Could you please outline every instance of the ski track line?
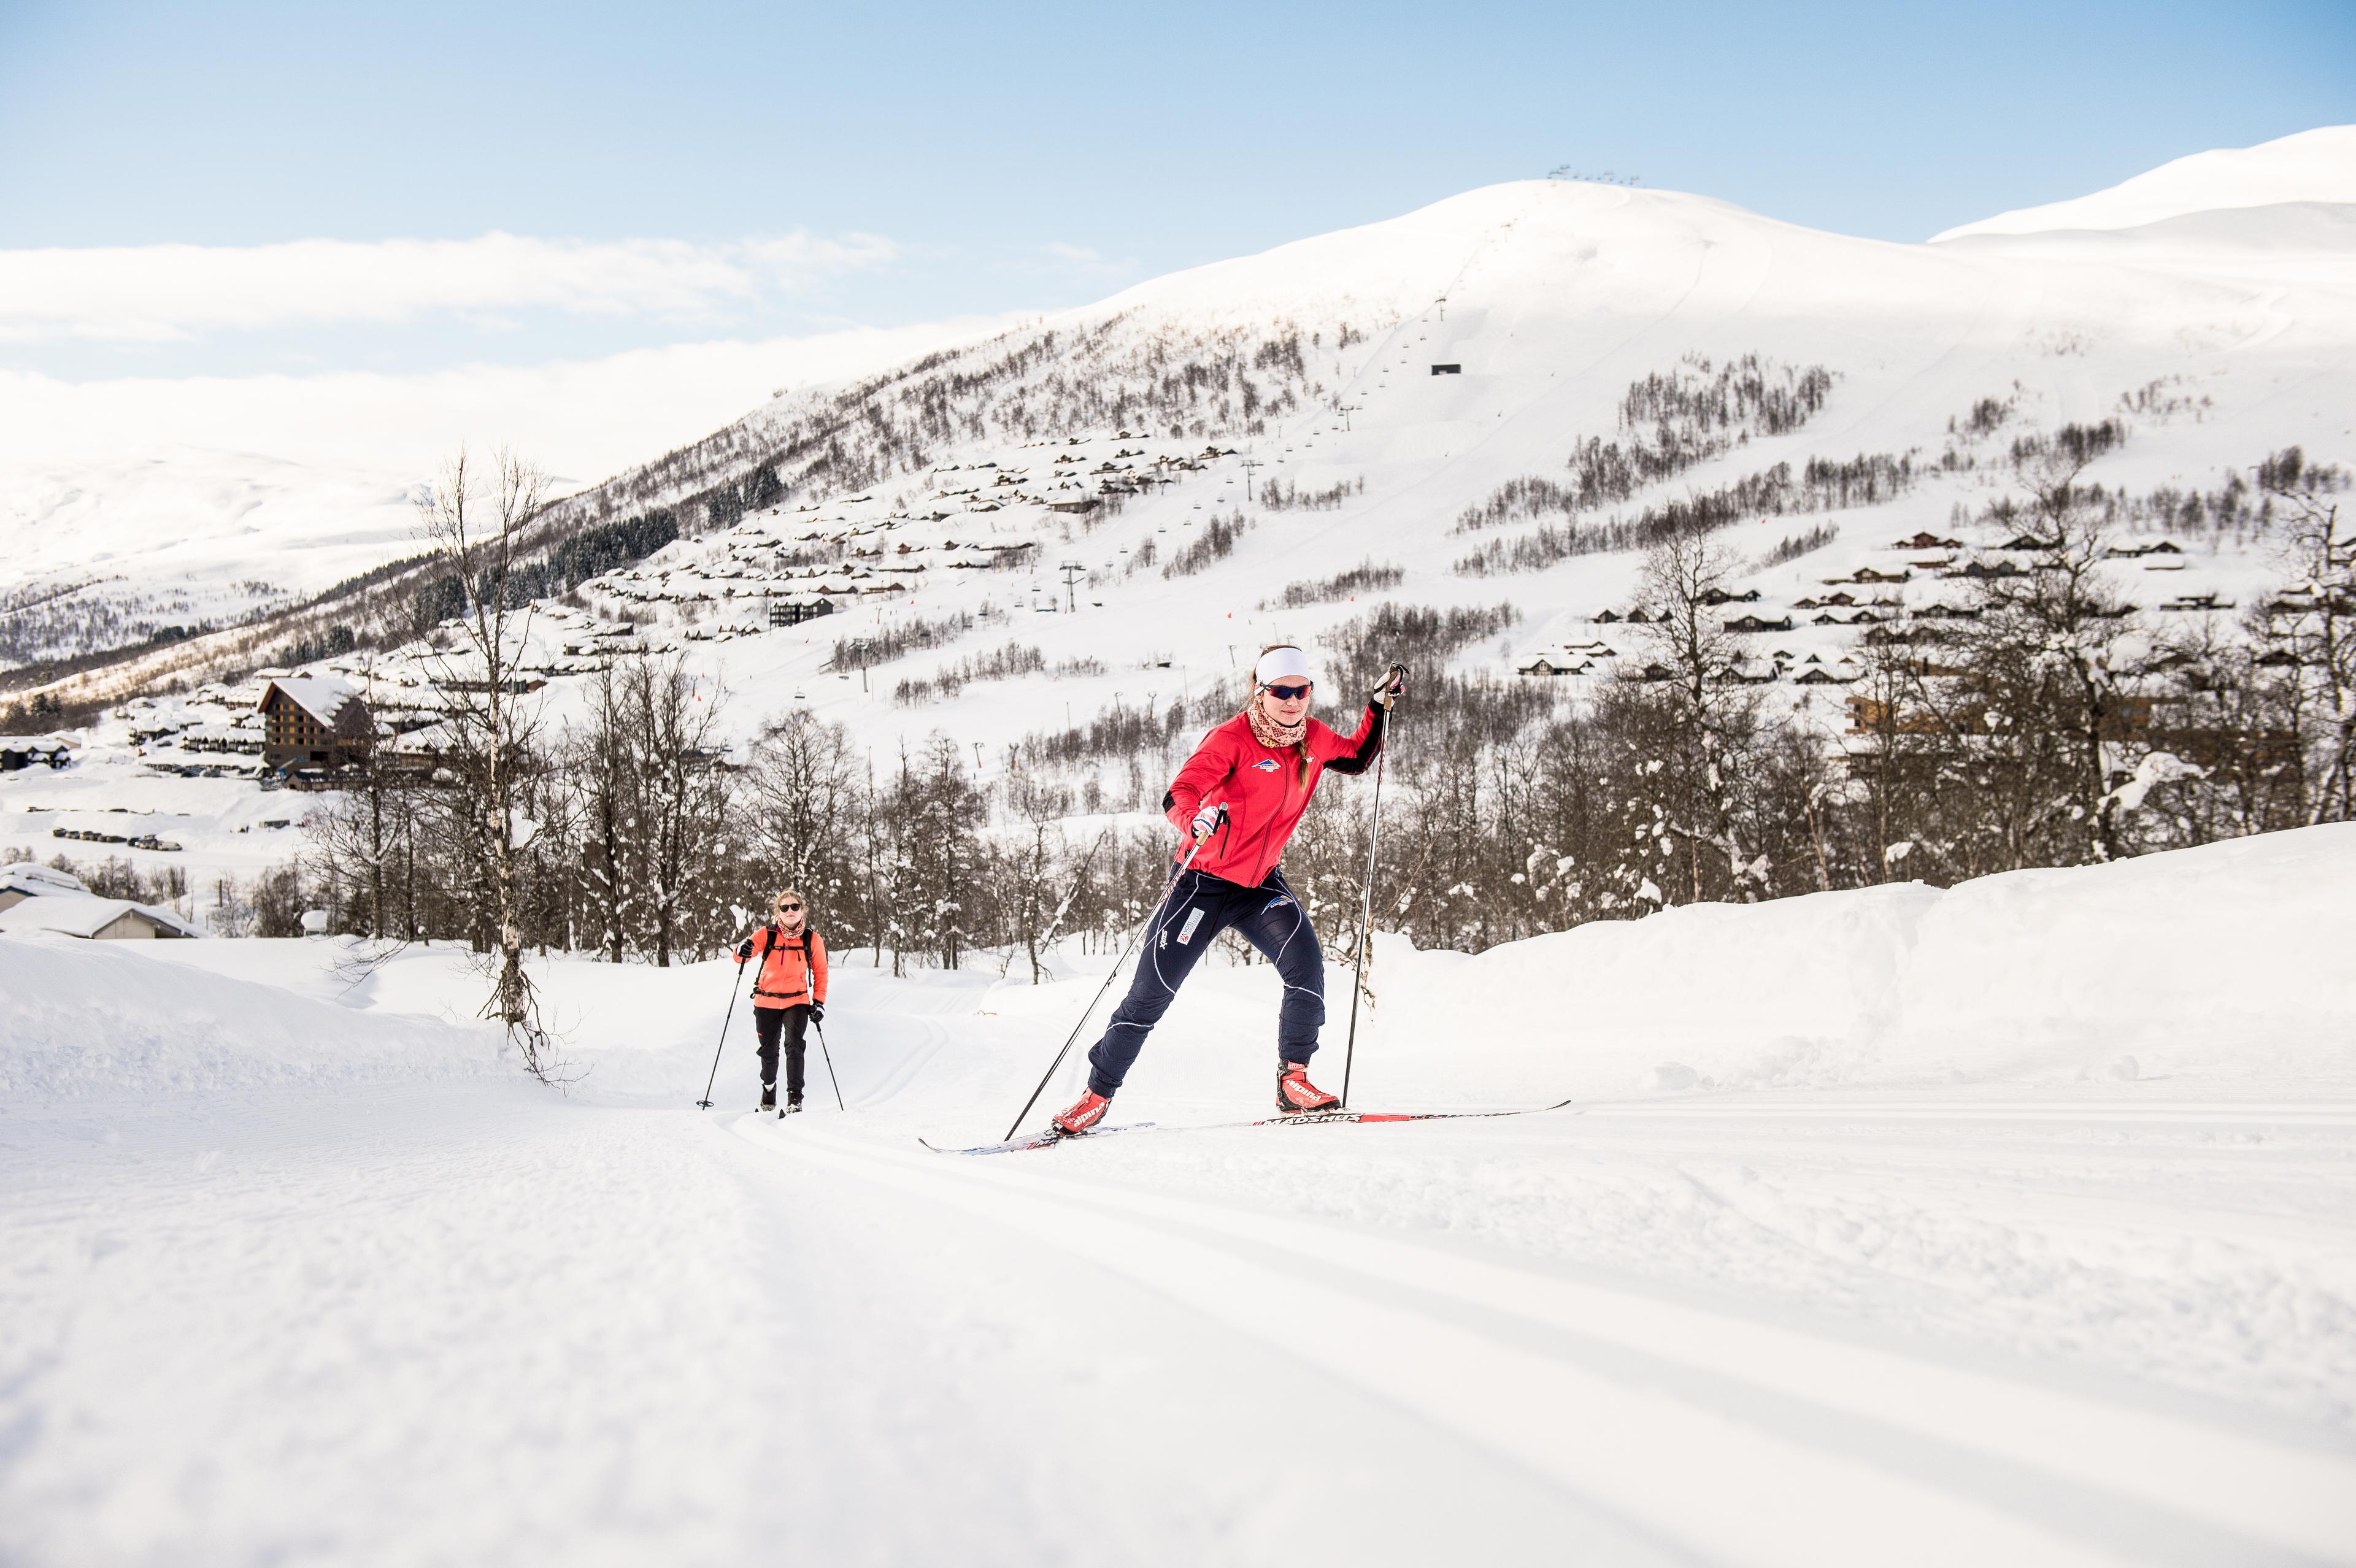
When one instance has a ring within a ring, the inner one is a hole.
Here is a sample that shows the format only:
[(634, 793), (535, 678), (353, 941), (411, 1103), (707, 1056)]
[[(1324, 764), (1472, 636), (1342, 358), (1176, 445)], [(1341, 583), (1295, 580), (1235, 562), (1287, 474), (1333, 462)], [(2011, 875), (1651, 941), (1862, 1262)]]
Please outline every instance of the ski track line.
[[(2229, 1563), (2356, 1562), (2356, 1457), (2308, 1450), (1756, 1322), (1432, 1252), (1410, 1243), (1180, 1200), (869, 1147), (800, 1130), (790, 1139), (753, 1137), (757, 1146), (945, 1200), (1088, 1257), (1249, 1333), (1280, 1338), (1278, 1325), (1317, 1321), (1329, 1331), (1287, 1350), (1609, 1504), (1617, 1503), (1721, 1560), (1818, 1567), (1828, 1561), (1986, 1563), (2136, 1561)], [(1622, 1353), (1620, 1377), (1587, 1371), (1414, 1304), (1431, 1299)], [(1965, 1479), (2039, 1520), (1950, 1490), (1959, 1454)], [(1697, 1509), (1689, 1484), (1695, 1472), (1710, 1476), (1721, 1506)], [(1727, 1415), (1762, 1400), (1783, 1415), (1773, 1427)], [(1629, 1376), (1623, 1356), (1630, 1351), (1674, 1374)], [(1891, 1472), (1910, 1454), (1931, 1480)], [(1075, 1233), (1075, 1207), (1099, 1221)], [(1699, 1384), (1683, 1399), (1664, 1385)], [(2098, 1541), (2066, 1538), (2099, 1528)], [(1369, 1299), (1369, 1282), (1393, 1299)]]
[[(846, 1093), (846, 1100), (856, 1100), (863, 1111), (884, 1104), (905, 1090), (941, 1051), (950, 1036), (948, 1025), (932, 1019), (920, 1018), (922, 1040), (900, 1052), (899, 1060), (887, 1068), (874, 1084), (865, 1087), (855, 1094)], [(862, 1044), (862, 1051), (873, 1049)]]
[(2098, 1123), (2214, 1125), (2238, 1127), (2289, 1126), (2356, 1127), (2356, 1105), (2204, 1104), (2139, 1106), (2104, 1102), (2074, 1107), (2046, 1104), (2010, 1106), (2000, 1104), (1896, 1104), (1850, 1106), (1700, 1104), (1640, 1101), (1577, 1103), (1581, 1114), (1601, 1119), (1696, 1119), (1890, 1121), (2006, 1121), (2043, 1124)]

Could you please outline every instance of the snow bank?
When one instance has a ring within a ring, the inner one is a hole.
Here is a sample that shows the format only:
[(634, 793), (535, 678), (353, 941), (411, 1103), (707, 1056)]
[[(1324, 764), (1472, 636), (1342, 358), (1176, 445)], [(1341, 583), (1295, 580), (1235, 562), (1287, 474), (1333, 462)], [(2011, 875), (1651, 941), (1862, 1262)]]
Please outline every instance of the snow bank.
[(1564, 1093), (1625, 1093), (1707, 1085), (2116, 1081), (2168, 1075), (2223, 1083), (2264, 1074), (2277, 1085), (2356, 1079), (2356, 825), (2330, 825), (2088, 869), (2026, 871), (1982, 879), (1945, 891), (1914, 885), (1814, 895), (1762, 904), (1682, 906), (1633, 923), (1601, 923), (1503, 946), (1475, 957), (1384, 949), (1375, 970), (1381, 1032), (1414, 1068), (1464, 1073), (1467, 1051), (1498, 1059), (1472, 1073)]
[(8, 936), (0, 946), (0, 1103), (19, 1111), (45, 1102), (132, 1093), (145, 1095), (298, 1085), (355, 1087), (388, 1082), (508, 1076), (497, 1035), (487, 1029), (409, 1016), (365, 1013), (294, 993), (279, 986), (220, 976), (125, 948), (151, 946), (33, 936)]

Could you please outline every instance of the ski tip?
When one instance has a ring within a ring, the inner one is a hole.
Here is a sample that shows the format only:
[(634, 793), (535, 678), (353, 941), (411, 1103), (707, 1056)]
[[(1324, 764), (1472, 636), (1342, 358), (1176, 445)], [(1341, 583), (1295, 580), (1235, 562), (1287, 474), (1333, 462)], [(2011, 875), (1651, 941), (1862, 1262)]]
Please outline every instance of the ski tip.
[(985, 1156), (1040, 1149), (1150, 1128), (1156, 1124), (1142, 1122), (1097, 1127), (1082, 1134), (1069, 1134), (1053, 1130), (1002, 1143), (969, 1147), (938, 1146), (921, 1136), (916, 1140), (927, 1149), (939, 1154), (964, 1156)]

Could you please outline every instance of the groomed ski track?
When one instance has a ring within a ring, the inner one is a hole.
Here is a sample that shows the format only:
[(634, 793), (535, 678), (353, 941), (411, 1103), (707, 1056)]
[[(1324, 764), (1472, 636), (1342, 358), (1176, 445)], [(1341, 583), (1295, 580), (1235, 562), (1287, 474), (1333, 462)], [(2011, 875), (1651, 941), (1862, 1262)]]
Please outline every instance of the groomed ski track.
[[(1963, 1364), (1497, 1263), (1425, 1243), (1043, 1172), (1037, 1162), (947, 1163), (826, 1132), (746, 1117), (730, 1129), (782, 1166), (817, 1167), (896, 1189), (1073, 1255), (1271, 1350), (1293, 1368), (1280, 1404), (1329, 1397), (1337, 1387), (1468, 1444), (1562, 1496), (1633, 1561), (1820, 1564), (1832, 1562), (2246, 1563), (2356, 1561), (2356, 1504), (2320, 1504), (2356, 1487), (2356, 1452), (2319, 1451), (2086, 1393), (2059, 1391)], [(1727, 1118), (1725, 1107), (1655, 1107), (1644, 1114), (1668, 1123)], [(2209, 1124), (2268, 1121), (2209, 1110)], [(2355, 1106), (2324, 1124), (2356, 1126)]]
[[(858, 976), (828, 1019), (848, 1111), (756, 1117), (742, 1040), (723, 1058), (716, 1111), (692, 1111), (724, 997), (720, 968), (668, 980), (585, 965), (575, 986), (676, 984), (695, 1004), (658, 1014), (676, 1045), (581, 1051), (590, 1074), (568, 1098), (476, 1068), (353, 1091), (187, 1077), (170, 1096), (84, 1094), (0, 1125), (0, 1563), (339, 1563), (1176, 1564), (2279, 1564), (2356, 1563), (2356, 1354), (2348, 1309), (2356, 1101), (2173, 1091), (2168, 1083), (1750, 1091), (1585, 1102), (1553, 1115), (1077, 1141), (1036, 1159), (943, 1160), (913, 1136), (997, 1129), (1059, 1034), (1055, 1017), (977, 1013), (981, 981)], [(1195, 1124), (1252, 1113), (1268, 1074), (1224, 1008), (1215, 974), (1194, 1017), (1175, 1016), (1124, 1099), (1133, 1115)], [(42, 959), (155, 976), (182, 1007), (233, 1016), (227, 982), (150, 956), (73, 952)], [(1368, 1104), (1431, 1104), (1434, 1085), (1376, 1040)]]

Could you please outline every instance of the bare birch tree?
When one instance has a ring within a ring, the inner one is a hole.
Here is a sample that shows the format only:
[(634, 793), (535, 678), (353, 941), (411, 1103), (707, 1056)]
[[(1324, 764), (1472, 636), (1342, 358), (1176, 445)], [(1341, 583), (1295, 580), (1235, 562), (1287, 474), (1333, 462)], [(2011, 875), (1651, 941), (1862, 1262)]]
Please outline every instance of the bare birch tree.
[(466, 867), (466, 885), (459, 893), (468, 905), (478, 951), (490, 954), (494, 986), (482, 1015), (499, 1020), (528, 1070), (544, 1082), (557, 1082), (552, 1043), (541, 1020), (534, 989), (523, 965), (522, 850), (539, 827), (524, 811), (528, 771), (534, 766), (541, 723), (540, 706), (528, 699), (522, 664), (532, 622), (529, 603), (511, 592), (511, 576), (521, 562), (524, 528), (543, 503), (544, 475), (510, 451), (496, 453), (487, 475), (461, 450), (418, 503), (421, 535), (465, 591), (465, 609), (456, 618), (455, 646), (440, 650), (428, 663), (444, 706), (444, 789), (436, 792), (451, 842)]

